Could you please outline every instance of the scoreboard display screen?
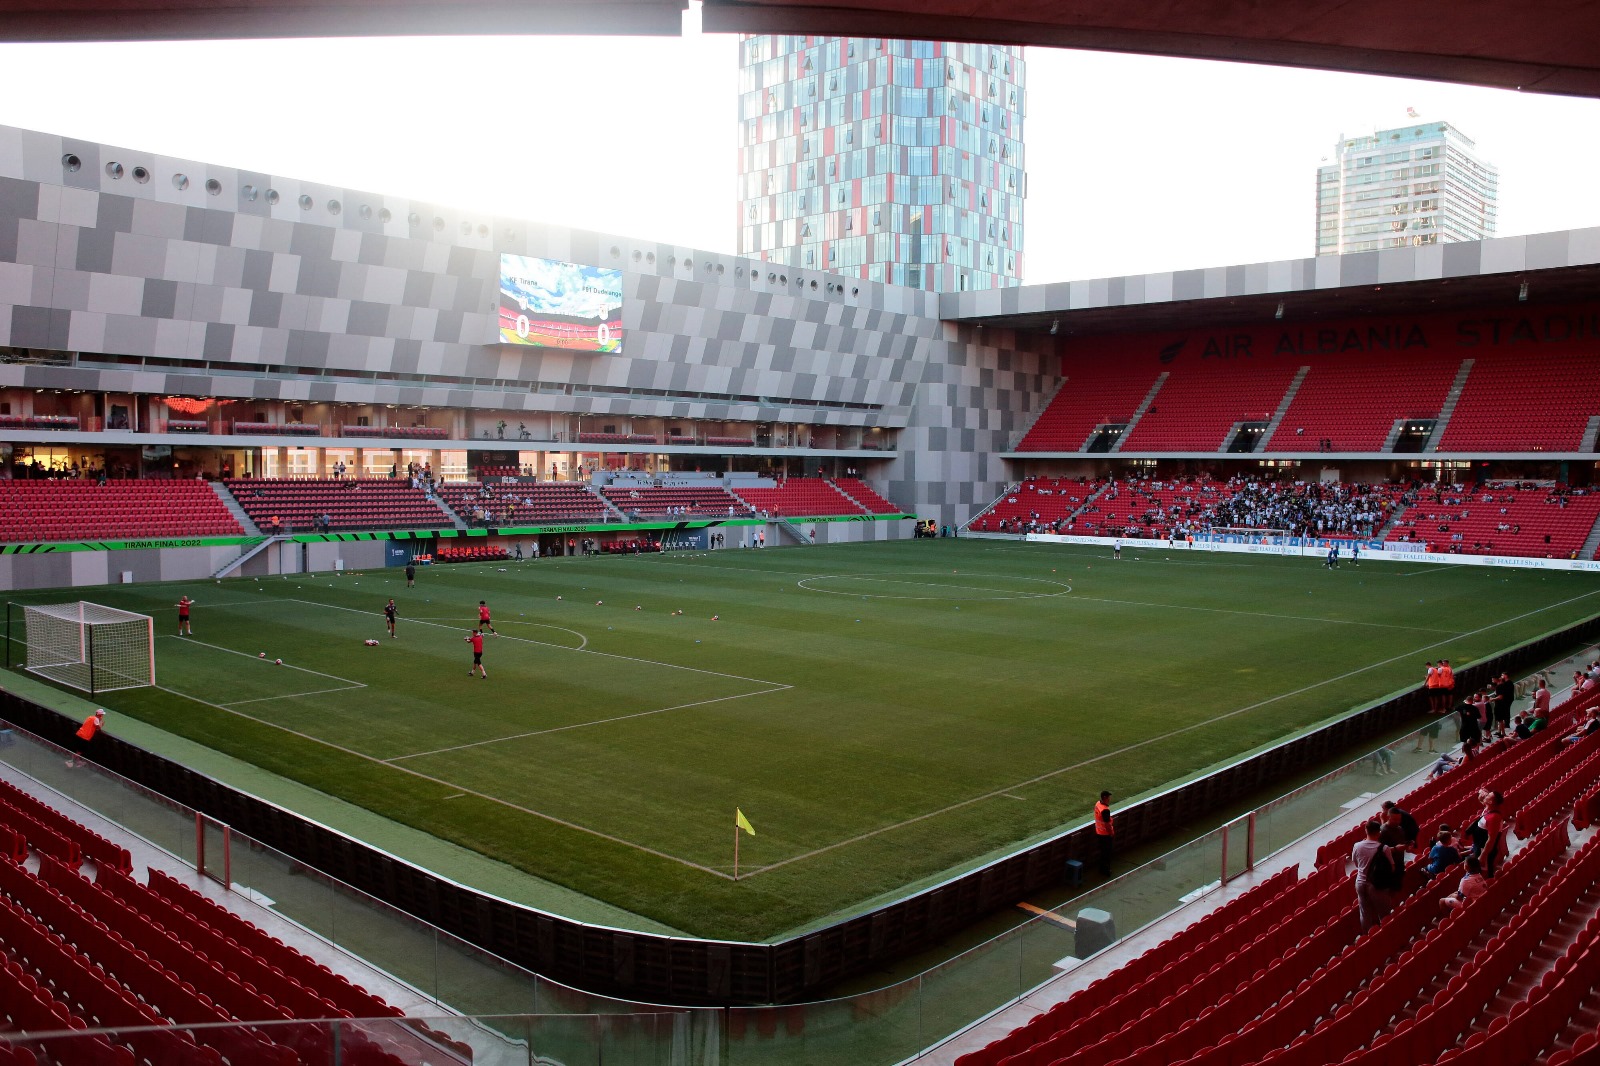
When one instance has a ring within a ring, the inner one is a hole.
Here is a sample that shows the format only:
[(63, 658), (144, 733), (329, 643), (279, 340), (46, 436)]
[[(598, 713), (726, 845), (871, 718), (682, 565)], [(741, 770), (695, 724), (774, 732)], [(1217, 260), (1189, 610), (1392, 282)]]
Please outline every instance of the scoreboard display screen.
[(622, 343), (622, 271), (525, 256), (501, 254), (499, 326), (501, 343), (589, 352), (621, 353)]

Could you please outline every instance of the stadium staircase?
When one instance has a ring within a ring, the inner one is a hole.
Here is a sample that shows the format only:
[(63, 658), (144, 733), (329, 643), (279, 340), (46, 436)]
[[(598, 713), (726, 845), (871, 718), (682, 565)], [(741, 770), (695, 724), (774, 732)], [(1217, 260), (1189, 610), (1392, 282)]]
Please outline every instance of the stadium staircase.
[(788, 518), (779, 516), (773, 520), (781, 533), (785, 535), (797, 545), (806, 546), (814, 546), (814, 542), (803, 532), (799, 526)]
[(1012, 449), (1019, 450), (1023, 441), (1050, 409), (1056, 398), (1069, 380), (1063, 375), (1042, 399), (1036, 410), (1013, 442)]
[[(1162, 371), (1134, 411), (1123, 432), (1108, 450), (1113, 453), (1119, 451), (1124, 441), (1153, 404), (1157, 395), (1170, 376), (1170, 372)], [(1087, 449), (1089, 443), (1099, 431), (1099, 426), (1085, 442), (1083, 448)]]
[(212, 490), (245, 532), (251, 535), (260, 535), (261, 531), (250, 518), (244, 509), (228, 490), (225, 484), (219, 480), (210, 483)]
[(1476, 363), (1475, 359), (1468, 358), (1463, 361), (1450, 387), (1435, 423), (1434, 430), (1422, 449), (1426, 452), (1439, 450), (1439, 445), (1464, 391), (1472, 370)]
[(1596, 524), (1589, 533), (1579, 551), (1579, 559), (1594, 559), (1600, 556), (1600, 518), (1597, 518)]
[(466, 530), (469, 525), (440, 497), (436, 495), (431, 497), (432, 501), (457, 530)]
[(1270, 451), (1270, 443), (1279, 427), (1282, 423), (1302, 385), (1311, 371), (1311, 366), (1301, 366), (1291, 382), (1274, 414), (1256, 445), (1255, 451)]
[(213, 579), (221, 579), (240, 569), (246, 562), (277, 544), (289, 539), (288, 535), (271, 535), (261, 542), (247, 548), (237, 557), (212, 574)]
[(1600, 443), (1600, 415), (1594, 415), (1589, 418), (1578, 450), (1585, 452), (1594, 452), (1598, 443)]

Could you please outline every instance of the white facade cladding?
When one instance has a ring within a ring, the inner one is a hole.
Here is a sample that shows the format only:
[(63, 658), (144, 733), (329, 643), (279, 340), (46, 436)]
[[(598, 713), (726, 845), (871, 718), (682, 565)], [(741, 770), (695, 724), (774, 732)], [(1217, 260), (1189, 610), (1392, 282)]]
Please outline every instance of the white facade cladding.
[[(948, 522), (962, 521), (1005, 487), (1004, 453), (1057, 372), (1048, 339), (992, 330), (986, 338), (943, 323), (933, 293), (629, 238), (501, 217), (0, 126), (0, 347), (0, 391), (31, 416), (45, 394), (214, 397), (242, 402), (351, 403), (487, 412), (546, 425), (561, 414), (781, 423), (837, 429), (885, 446), (849, 462), (903, 509)], [(499, 258), (503, 251), (623, 270), (626, 347), (619, 355), (498, 344)], [(81, 430), (50, 439), (110, 440), (119, 430)], [(0, 429), (2, 440), (38, 439), (38, 433)]]

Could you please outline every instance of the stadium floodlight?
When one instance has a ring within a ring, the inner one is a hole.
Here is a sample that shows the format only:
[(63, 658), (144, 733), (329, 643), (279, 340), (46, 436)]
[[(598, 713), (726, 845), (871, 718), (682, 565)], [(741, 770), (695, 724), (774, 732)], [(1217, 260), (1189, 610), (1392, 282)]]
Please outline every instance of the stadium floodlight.
[[(27, 670), (58, 683), (92, 693), (155, 685), (153, 618), (85, 601), (48, 605), (26, 605), (22, 606), (24, 663)], [(7, 605), (7, 666), (12, 661), (12, 615), (15, 604)]]

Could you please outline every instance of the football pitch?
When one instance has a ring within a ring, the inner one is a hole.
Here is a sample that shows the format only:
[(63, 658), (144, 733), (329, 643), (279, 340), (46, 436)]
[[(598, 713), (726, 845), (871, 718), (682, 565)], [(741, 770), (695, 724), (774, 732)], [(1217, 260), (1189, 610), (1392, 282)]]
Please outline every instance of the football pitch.
[[(1466, 663), (1600, 611), (1600, 575), (1370, 562), (1328, 572), (1317, 558), (1249, 557), (1130, 545), (1116, 562), (1106, 548), (944, 541), (423, 567), (412, 590), (398, 570), (28, 593), (18, 603), (86, 598), (155, 616), (158, 688), (108, 694), (105, 705), (587, 894), (699, 936), (769, 938), (1087, 820), (1095, 796), (1106, 787), (1122, 802), (1419, 682), (1425, 658)], [(485, 637), (486, 681), (468, 675), (478, 600), (487, 600), (500, 635)], [(732, 879), (735, 806), (757, 831), (741, 840), (739, 880)], [(176, 600), (194, 597), (194, 637), (176, 636)], [(387, 636), (381, 607), (393, 595), (399, 606), (398, 637)]]

